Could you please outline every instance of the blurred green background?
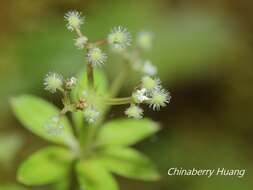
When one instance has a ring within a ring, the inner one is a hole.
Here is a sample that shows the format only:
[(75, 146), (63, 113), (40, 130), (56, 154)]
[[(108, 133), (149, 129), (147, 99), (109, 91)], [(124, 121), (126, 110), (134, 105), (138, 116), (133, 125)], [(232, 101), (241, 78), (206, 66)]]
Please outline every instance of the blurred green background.
[[(122, 25), (127, 27), (134, 37), (137, 32), (147, 29), (155, 34), (154, 46), (152, 51), (142, 56), (153, 61), (157, 66), (164, 85), (172, 94), (172, 103), (160, 112), (148, 112), (147, 115), (162, 124), (162, 132), (136, 146), (155, 161), (163, 176), (161, 181), (149, 183), (119, 178), (121, 190), (137, 189), (154, 190), (209, 190), (213, 189), (220, 190), (251, 190), (253, 186), (253, 153), (252, 149), (253, 139), (253, 90), (252, 86), (253, 82), (253, 1), (247, 0), (139, 0), (82, 0), (11, 0), (1, 0), (0, 5), (0, 82), (1, 86), (0, 91), (0, 189), (7, 189), (8, 184), (12, 184), (10, 189), (17, 190), (15, 178), (16, 169), (19, 163), (30, 154), (47, 143), (21, 127), (11, 112), (8, 103), (9, 98), (20, 94), (29, 93), (37, 95), (57, 104), (57, 100), (43, 90), (43, 76), (49, 71), (61, 72), (65, 76), (75, 75), (83, 64), (83, 54), (74, 47), (73, 42), (74, 35), (66, 30), (63, 16), (66, 11), (76, 9), (83, 12), (86, 17), (86, 22), (84, 28), (86, 34), (92, 40), (103, 38), (114, 25)], [(232, 177), (172, 177), (167, 175), (167, 170), (172, 167), (199, 168), (215, 168), (222, 167), (234, 169), (247, 169), (246, 177), (242, 178)], [(111, 80), (117, 71), (117, 62), (112, 57), (106, 65), (105, 69)], [(122, 95), (129, 93), (131, 85), (127, 85)], [(118, 115), (116, 110), (112, 110), (111, 116)], [(43, 188), (29, 188), (24, 189), (45, 189)], [(136, 79), (130, 78), (129, 83)]]

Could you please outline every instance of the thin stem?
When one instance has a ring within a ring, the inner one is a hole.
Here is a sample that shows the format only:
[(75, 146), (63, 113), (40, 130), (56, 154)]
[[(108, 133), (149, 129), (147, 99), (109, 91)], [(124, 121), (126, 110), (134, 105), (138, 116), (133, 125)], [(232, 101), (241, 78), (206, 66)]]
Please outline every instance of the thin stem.
[(66, 114), (66, 113), (70, 111), (69, 107), (68, 106), (64, 107), (60, 112), (59, 115), (62, 116)]
[(100, 119), (94, 127), (95, 128), (94, 133), (93, 135), (92, 133), (92, 140), (95, 140), (101, 128), (101, 125), (105, 118), (105, 117), (109, 110), (111, 104), (112, 105), (118, 105), (127, 104), (131, 102), (131, 98), (130, 97), (124, 98), (120, 99), (122, 98), (116, 99), (112, 97), (114, 97), (118, 94), (127, 77), (129, 73), (129, 60), (126, 60), (126, 62), (122, 68), (120, 73), (115, 79), (112, 85), (110, 93), (111, 98), (104, 110), (104, 112)]
[[(104, 45), (108, 43), (106, 39), (101, 39), (103, 40), (99, 40), (97, 41), (92, 43), (92, 42), (86, 44), (86, 47), (89, 48), (96, 46)], [(84, 36), (80, 29), (76, 28), (75, 27), (76, 34), (77, 32), (78, 37), (83, 37)]]
[(79, 185), (76, 173), (75, 168), (77, 161), (78, 160), (74, 160), (71, 165), (70, 172), (70, 177), (69, 190), (77, 190), (79, 189)]
[(94, 77), (93, 68), (91, 63), (88, 63), (87, 66), (87, 74), (88, 84), (90, 88), (93, 88), (94, 86)]
[(75, 28), (76, 34), (77, 32), (78, 37), (83, 37), (83, 35), (79, 28)]
[(99, 40), (93, 43), (90, 43), (95, 46), (105, 45), (109, 42), (105, 39), (101, 39), (103, 40)]
[(130, 104), (132, 101), (132, 97), (125, 97), (123, 98), (112, 98), (107, 100), (106, 103), (109, 105), (119, 105)]
[[(59, 114), (59, 118), (63, 117), (66, 113), (71, 112), (75, 111), (73, 110), (75, 109), (73, 104), (67, 104), (69, 105), (65, 105), (63, 109), (61, 110)], [(74, 125), (73, 130), (75, 137), (79, 138), (78, 133), (78, 127), (77, 129)]]

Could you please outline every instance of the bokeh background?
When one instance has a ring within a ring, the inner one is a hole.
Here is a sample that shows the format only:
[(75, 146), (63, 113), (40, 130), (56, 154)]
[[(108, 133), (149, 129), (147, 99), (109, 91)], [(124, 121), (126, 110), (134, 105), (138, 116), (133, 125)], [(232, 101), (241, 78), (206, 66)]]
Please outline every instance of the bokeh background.
[[(151, 157), (156, 163), (163, 177), (160, 181), (150, 183), (118, 178), (122, 190), (136, 189), (155, 190), (225, 190), (251, 190), (253, 186), (253, 116), (253, 87), (253, 0), (142, 0), (105, 0), (1, 0), (0, 7), (0, 123), (0, 187), (4, 190), (9, 183), (16, 190), (15, 172), (18, 164), (30, 154), (47, 143), (24, 129), (20, 125), (11, 112), (8, 102), (10, 97), (26, 93), (35, 94), (57, 104), (54, 97), (43, 91), (43, 76), (49, 71), (61, 72), (66, 76), (74, 75), (83, 65), (83, 54), (73, 46), (73, 34), (66, 30), (63, 16), (66, 11), (74, 9), (84, 12), (87, 20), (84, 27), (86, 33), (91, 40), (99, 39), (107, 34), (114, 25), (121, 25), (128, 27), (133, 35), (142, 30), (154, 31), (155, 37), (153, 50), (143, 56), (152, 60), (157, 66), (162, 80), (173, 96), (171, 104), (160, 112), (147, 112), (147, 115), (162, 124), (162, 131), (155, 136), (135, 146)], [(222, 167), (234, 169), (247, 169), (245, 178), (231, 177), (173, 177), (167, 175), (167, 171), (170, 167), (201, 168), (215, 168)], [(105, 68), (111, 80), (117, 71), (116, 62), (112, 59)], [(131, 85), (127, 85), (122, 95), (129, 93)], [(117, 115), (117, 110), (112, 110), (111, 115)], [(31, 188), (25, 187), (25, 189), (44, 189), (42, 188)], [(129, 84), (135, 82), (129, 78)]]

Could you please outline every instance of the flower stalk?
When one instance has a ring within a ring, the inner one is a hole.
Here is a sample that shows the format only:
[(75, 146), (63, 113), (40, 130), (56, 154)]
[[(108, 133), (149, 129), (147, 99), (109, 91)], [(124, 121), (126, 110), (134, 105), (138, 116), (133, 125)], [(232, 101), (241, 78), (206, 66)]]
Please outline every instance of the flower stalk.
[(120, 105), (129, 104), (133, 102), (132, 97), (125, 97), (123, 98), (111, 98), (106, 101), (107, 104), (110, 105)]
[(88, 63), (87, 66), (87, 76), (89, 88), (92, 89), (94, 88), (94, 78), (93, 67), (91, 63)]

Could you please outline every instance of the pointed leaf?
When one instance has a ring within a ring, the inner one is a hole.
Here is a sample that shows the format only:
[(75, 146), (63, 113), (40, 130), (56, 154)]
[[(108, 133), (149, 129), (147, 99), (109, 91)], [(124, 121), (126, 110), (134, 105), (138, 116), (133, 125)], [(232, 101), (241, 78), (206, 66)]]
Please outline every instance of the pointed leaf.
[(114, 178), (98, 161), (94, 160), (84, 160), (86, 161), (79, 162), (76, 167), (79, 179), (80, 184), (83, 189), (94, 190), (118, 190), (118, 186)]
[(131, 148), (116, 147), (113, 148), (109, 148), (102, 151), (100, 156), (100, 160), (103, 165), (109, 170), (115, 173), (116, 174), (126, 177), (136, 179), (149, 181), (158, 180), (159, 178), (159, 174), (154, 165), (148, 157), (137, 151)]
[(63, 179), (68, 173), (72, 158), (71, 152), (68, 150), (64, 148), (55, 146), (51, 146), (43, 149), (35, 153), (22, 163), (18, 170), (18, 181), (27, 185), (42, 185), (47, 184)]
[(61, 117), (61, 123), (64, 127), (62, 131), (55, 135), (48, 132), (47, 128), (45, 127), (46, 123), (50, 121), (51, 118), (59, 114), (59, 110), (55, 106), (44, 100), (40, 98), (34, 96), (28, 95), (23, 95), (16, 98), (11, 99), (11, 104), (14, 112), (16, 116), (19, 120), (26, 128), (34, 133), (39, 136), (47, 140), (57, 143), (63, 144), (67, 144), (70, 146), (75, 146), (76, 142), (73, 134), (72, 129), (68, 120), (65, 116)]
[(101, 130), (98, 137), (98, 144), (101, 145), (107, 146), (112, 145), (132, 145), (155, 133), (159, 130), (159, 128), (158, 124), (148, 119), (137, 120), (131, 119), (119, 119), (121, 120), (116, 120), (106, 123)]

